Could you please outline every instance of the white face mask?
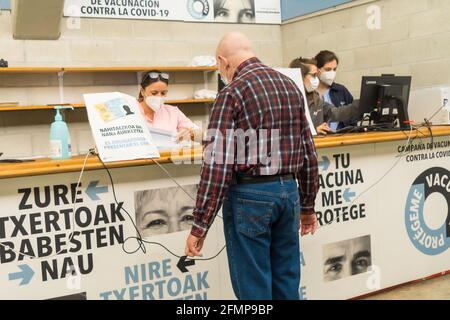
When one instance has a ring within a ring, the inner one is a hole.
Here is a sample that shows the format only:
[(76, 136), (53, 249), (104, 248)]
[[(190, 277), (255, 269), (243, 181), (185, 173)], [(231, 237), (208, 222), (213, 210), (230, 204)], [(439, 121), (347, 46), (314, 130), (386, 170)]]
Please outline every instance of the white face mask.
[(165, 98), (160, 96), (147, 96), (145, 99), (146, 104), (155, 112), (159, 111), (164, 104), (165, 100)]
[(320, 79), (321, 81), (329, 86), (331, 86), (334, 82), (337, 74), (336, 71), (328, 71), (326, 72), (322, 72), (320, 75)]
[(226, 76), (224, 73), (223, 75), (221, 71), (220, 73), (220, 64), (219, 67), (219, 72), (221, 80), (226, 87), (230, 82)]
[(310, 93), (317, 90), (319, 87), (320, 81), (318, 77), (315, 77), (310, 80), (310, 86), (306, 86), (306, 90), (309, 94)]

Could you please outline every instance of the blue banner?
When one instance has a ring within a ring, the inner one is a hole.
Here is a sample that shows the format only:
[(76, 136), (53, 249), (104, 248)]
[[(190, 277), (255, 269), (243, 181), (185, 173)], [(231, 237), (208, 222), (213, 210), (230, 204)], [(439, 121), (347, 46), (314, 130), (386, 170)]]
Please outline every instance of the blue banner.
[(11, 1), (9, 0), (0, 0), (0, 9), (11, 9)]
[(284, 21), (301, 16), (314, 12), (333, 7), (342, 4), (347, 3), (353, 0), (294, 0), (281, 0), (282, 21)]

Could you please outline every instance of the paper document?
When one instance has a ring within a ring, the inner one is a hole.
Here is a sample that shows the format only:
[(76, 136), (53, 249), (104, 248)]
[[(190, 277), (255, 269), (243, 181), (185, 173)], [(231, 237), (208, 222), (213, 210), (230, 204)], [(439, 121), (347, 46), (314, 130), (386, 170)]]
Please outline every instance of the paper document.
[(152, 137), (154, 143), (159, 151), (166, 151), (174, 149), (184, 148), (187, 147), (200, 146), (200, 143), (196, 142), (188, 141), (182, 141), (177, 144), (177, 137), (176, 133), (169, 131), (164, 130), (157, 128), (149, 128), (149, 131)]

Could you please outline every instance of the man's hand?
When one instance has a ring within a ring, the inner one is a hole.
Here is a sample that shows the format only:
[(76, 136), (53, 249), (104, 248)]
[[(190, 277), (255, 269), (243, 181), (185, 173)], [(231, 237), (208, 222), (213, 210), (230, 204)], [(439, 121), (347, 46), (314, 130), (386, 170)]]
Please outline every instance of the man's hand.
[(199, 238), (191, 234), (190, 233), (186, 241), (185, 251), (185, 255), (189, 257), (202, 256), (201, 252), (205, 238)]
[(301, 222), (300, 230), (301, 236), (308, 235), (310, 232), (312, 236), (316, 232), (318, 225), (316, 214), (315, 213), (310, 215), (305, 214), (301, 214), (300, 218)]
[(332, 132), (331, 128), (329, 127), (327, 123), (323, 123), (323, 124), (317, 127), (316, 130), (318, 134), (322, 135), (326, 135), (331, 132)]

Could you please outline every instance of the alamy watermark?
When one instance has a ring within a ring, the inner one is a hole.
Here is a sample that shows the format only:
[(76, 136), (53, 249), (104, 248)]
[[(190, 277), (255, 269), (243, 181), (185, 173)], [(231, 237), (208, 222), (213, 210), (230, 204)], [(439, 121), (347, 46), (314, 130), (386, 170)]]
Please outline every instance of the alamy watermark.
[(171, 159), (174, 164), (187, 164), (189, 163), (211, 165), (215, 164), (222, 165), (260, 165), (266, 174), (276, 174), (281, 166), (280, 139), (280, 129), (250, 129), (246, 130), (240, 129), (229, 129), (225, 130), (213, 129), (207, 129), (203, 141), (205, 145), (203, 152), (203, 159), (192, 159), (190, 156), (196, 149), (192, 147), (174, 147), (171, 151)]
[(381, 7), (377, 5), (372, 5), (368, 7), (366, 11), (369, 16), (366, 24), (368, 29), (371, 30), (380, 30), (382, 26), (381, 13)]

